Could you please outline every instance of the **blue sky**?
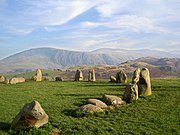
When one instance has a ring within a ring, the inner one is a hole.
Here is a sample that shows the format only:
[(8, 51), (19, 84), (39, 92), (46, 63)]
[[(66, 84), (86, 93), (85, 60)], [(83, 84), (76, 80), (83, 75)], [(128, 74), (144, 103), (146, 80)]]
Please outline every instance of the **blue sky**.
[(180, 49), (180, 0), (0, 0), (0, 59), (15, 53), (32, 48), (43, 47), (52, 47), (61, 49), (65, 49), (83, 51), (91, 51), (100, 48), (112, 48), (135, 49), (158, 49), (167, 51)]

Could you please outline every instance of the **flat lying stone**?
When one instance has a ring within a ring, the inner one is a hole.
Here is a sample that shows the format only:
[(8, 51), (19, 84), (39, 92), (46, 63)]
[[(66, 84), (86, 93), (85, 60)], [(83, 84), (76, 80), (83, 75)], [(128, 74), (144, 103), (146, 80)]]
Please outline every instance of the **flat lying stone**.
[(88, 104), (92, 104), (101, 108), (101, 109), (105, 109), (109, 107), (103, 102), (97, 99), (88, 99), (87, 102)]
[(121, 98), (116, 96), (110, 95), (104, 95), (103, 97), (103, 101), (108, 105), (122, 105), (124, 102)]
[(10, 78), (9, 83), (12, 84), (21, 83), (26, 81), (25, 78), (21, 77), (15, 78), (15, 77), (11, 79)]
[(88, 105), (84, 105), (77, 108), (77, 110), (82, 112), (89, 113), (99, 112), (103, 112), (103, 110), (99, 107), (92, 104), (86, 104)]

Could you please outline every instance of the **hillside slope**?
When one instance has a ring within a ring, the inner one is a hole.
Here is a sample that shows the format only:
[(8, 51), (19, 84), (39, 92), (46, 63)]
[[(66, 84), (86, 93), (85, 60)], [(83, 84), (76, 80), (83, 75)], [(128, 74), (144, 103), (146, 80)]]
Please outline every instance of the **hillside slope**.
[(45, 69), (65, 69), (69, 67), (81, 65), (92, 65), (92, 66), (101, 64), (110, 65), (117, 65), (124, 62), (129, 60), (133, 60), (142, 57), (151, 56), (159, 58), (160, 57), (167, 57), (171, 58), (174, 57), (178, 57), (180, 56), (176, 53), (169, 52), (165, 52), (154, 50), (131, 50), (115, 49), (111, 49), (103, 48), (105, 49), (100, 49), (90, 52), (83, 52), (73, 51), (63, 50), (52, 48), (35, 48), (37, 49), (32, 49), (13, 55), (2, 60), (0, 60), (0, 73), (6, 73), (23, 72), (30, 71), (34, 70), (38, 68)]

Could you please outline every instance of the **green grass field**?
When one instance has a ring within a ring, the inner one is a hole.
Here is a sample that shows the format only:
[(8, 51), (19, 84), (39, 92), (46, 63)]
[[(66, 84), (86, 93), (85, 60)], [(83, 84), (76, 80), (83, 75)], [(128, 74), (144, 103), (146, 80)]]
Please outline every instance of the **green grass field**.
[[(164, 135), (171, 134), (177, 135), (180, 134), (180, 79), (152, 79), (152, 96), (148, 97), (142, 97), (136, 102), (130, 104), (126, 104), (121, 107), (99, 114), (89, 115), (82, 117), (77, 117), (74, 110), (79, 106), (85, 103), (86, 99), (91, 98), (96, 98), (101, 99), (103, 94), (107, 94), (116, 95), (122, 97), (126, 85), (115, 84), (113, 83), (108, 83), (108, 80), (104, 80), (95, 82), (56, 82), (29, 82), (13, 85), (0, 84), (0, 135), (7, 134), (43, 134), (41, 135), (49, 134), (50, 130), (55, 127), (60, 129), (62, 134), (67, 135), (75, 134), (78, 135), (109, 135), (134, 134), (132, 135), (141, 134), (153, 135), (158, 134)], [(9, 128), (13, 118), (15, 117), (24, 104), (32, 101), (37, 100), (49, 116), (49, 123), (43, 127), (38, 129), (34, 128), (28, 131), (16, 131)]]

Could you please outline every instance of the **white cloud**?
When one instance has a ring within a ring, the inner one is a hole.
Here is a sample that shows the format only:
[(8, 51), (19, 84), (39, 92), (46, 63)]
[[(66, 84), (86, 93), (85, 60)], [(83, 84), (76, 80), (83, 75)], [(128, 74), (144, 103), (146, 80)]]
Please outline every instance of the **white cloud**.
[(99, 4), (96, 9), (97, 9), (97, 10), (102, 16), (103, 17), (110, 17), (122, 11), (122, 8), (126, 6), (129, 2), (129, 0), (123, 1), (125, 0), (117, 0), (119, 1), (115, 0), (103, 0), (105, 1), (101, 1), (103, 2)]
[[(42, 10), (37, 13), (39, 14), (34, 13), (34, 16), (37, 17), (37, 25), (43, 25), (47, 26), (51, 25), (52, 26), (57, 25), (61, 25), (72, 19), (77, 16), (89, 9), (94, 5), (94, 4), (87, 2), (79, 1), (75, 1), (71, 2), (61, 1), (62, 2), (52, 3), (52, 8), (48, 9), (49, 8), (42, 9)], [(50, 5), (46, 6), (49, 7), (49, 6)]]
[(96, 21), (96, 23), (88, 21), (84, 22), (82, 22), (81, 25), (82, 27), (89, 28), (95, 28), (96, 27), (105, 25), (105, 23), (101, 22), (102, 23), (97, 23)]
[(92, 22), (85, 22), (81, 23), (82, 27), (93, 28), (101, 26), (104, 26), (110, 28), (122, 29), (134, 32), (139, 32), (156, 33), (168, 33), (169, 31), (164, 28), (162, 28), (159, 26), (157, 26), (155, 22), (151, 19), (145, 17), (141, 17), (134, 15), (121, 15), (123, 16), (114, 17), (109, 20), (105, 22), (100, 22), (96, 23)]
[[(14, 32), (27, 34), (31, 31), (24, 29), (23, 31), (21, 27), (25, 27), (29, 29), (34, 29), (40, 27), (44, 27), (61, 25), (66, 23), (72, 19), (86, 11), (96, 5), (96, 1), (94, 4), (91, 0), (89, 1), (80, 1), (82, 0), (71, 1), (67, 0), (67, 1), (47, 0), (46, 1), (42, 0), (36, 1), (38, 0), (30, 0), (32, 1), (26, 0), (22, 0), (24, 1), (19, 1), (17, 6), (21, 7), (23, 7), (18, 9), (20, 10), (13, 13), (13, 16), (3, 16), (2, 20), (5, 20), (5, 23), (8, 23), (9, 26), (5, 26), (8, 31), (12, 31), (14, 29)], [(9, 27), (12, 27), (13, 29), (9, 29)]]
[[(0, 10), (4, 7), (6, 12), (0, 12), (0, 17), (1, 23), (0, 28), (1, 32), (7, 34), (12, 33), (15, 35), (20, 35), (16, 42), (16, 37), (12, 39), (12, 42), (18, 46), (21, 42), (21, 38), (30, 45), (34, 46), (39, 45), (60, 46), (60, 47), (83, 50), (90, 50), (103, 47), (126, 48), (136, 48), (137, 46), (141, 48), (145, 47), (168, 48), (172, 46), (177, 48), (179, 40), (180, 8), (180, 2), (177, 0), (141, 0), (143, 1), (135, 0), (14, 0), (15, 2), (8, 8), (8, 2), (13, 2), (6, 0), (0, 0)], [(5, 6), (1, 5), (3, 1)], [(85, 11), (89, 11), (87, 15)], [(33, 34), (29, 36), (30, 32)], [(22, 37), (23, 35), (27, 36)]]

